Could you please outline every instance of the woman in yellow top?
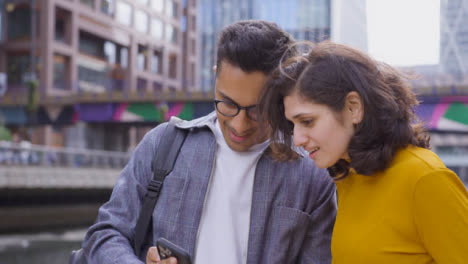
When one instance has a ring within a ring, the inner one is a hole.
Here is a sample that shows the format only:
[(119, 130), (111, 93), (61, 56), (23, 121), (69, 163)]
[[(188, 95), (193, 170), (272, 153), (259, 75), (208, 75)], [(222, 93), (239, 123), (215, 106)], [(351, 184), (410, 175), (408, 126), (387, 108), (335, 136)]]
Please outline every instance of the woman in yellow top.
[(266, 84), (259, 107), (266, 121), (272, 126), (273, 154), (279, 159), (292, 159), (298, 154), (292, 149), (293, 144), (305, 149), (318, 167), (327, 168), (337, 184), (338, 210), (332, 240), (332, 262), (336, 264), (410, 264), (464, 264), (468, 263), (468, 195), (467, 190), (455, 173), (448, 169), (434, 153), (429, 150), (429, 137), (417, 120), (414, 111), (417, 101), (405, 77), (389, 66), (375, 61), (361, 52), (343, 45), (324, 42), (313, 46), (309, 53), (283, 62)]

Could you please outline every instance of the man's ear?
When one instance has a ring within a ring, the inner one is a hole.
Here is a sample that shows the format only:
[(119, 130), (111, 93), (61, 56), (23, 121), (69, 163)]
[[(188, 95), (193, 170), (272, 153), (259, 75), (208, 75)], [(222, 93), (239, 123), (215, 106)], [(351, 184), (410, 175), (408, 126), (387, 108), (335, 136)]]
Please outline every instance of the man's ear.
[(215, 74), (217, 70), (217, 66), (215, 64), (212, 69)]
[(362, 100), (360, 96), (357, 92), (353, 91), (349, 93), (348, 93), (345, 100), (345, 108), (351, 118), (352, 123), (354, 124), (358, 124), (362, 121), (364, 113), (364, 106)]

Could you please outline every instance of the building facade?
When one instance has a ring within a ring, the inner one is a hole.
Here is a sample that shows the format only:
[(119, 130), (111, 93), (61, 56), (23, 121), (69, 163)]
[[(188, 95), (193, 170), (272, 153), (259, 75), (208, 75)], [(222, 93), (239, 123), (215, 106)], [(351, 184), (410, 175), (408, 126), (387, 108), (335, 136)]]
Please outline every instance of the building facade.
[[(2, 0), (1, 6), (0, 81), (6, 75), (6, 86), (0, 98), (0, 116), (8, 127), (28, 127), (29, 133), (38, 144), (120, 150), (124, 150), (135, 145), (146, 131), (154, 125), (167, 119), (169, 114), (174, 115), (184, 114), (190, 119), (198, 106), (189, 102), (200, 100), (203, 113), (209, 110), (203, 103), (209, 99), (206, 95), (194, 93), (198, 85), (196, 81), (197, 39), (197, 4), (195, 0)], [(38, 77), (31, 82), (31, 72)], [(31, 68), (32, 59), (37, 63)], [(35, 38), (31, 38), (31, 32), (35, 32)], [(82, 123), (71, 127), (66, 125)]]
[(331, 40), (338, 43), (345, 44), (365, 52), (368, 52), (367, 16), (366, 9), (367, 0), (331, 0), (332, 9), (331, 14)]
[(460, 81), (464, 81), (468, 83), (468, 27), (466, 26), (468, 23), (468, 1), (464, 0), (441, 0), (441, 48), (440, 53), (441, 63), (443, 71), (453, 74), (455, 78)]

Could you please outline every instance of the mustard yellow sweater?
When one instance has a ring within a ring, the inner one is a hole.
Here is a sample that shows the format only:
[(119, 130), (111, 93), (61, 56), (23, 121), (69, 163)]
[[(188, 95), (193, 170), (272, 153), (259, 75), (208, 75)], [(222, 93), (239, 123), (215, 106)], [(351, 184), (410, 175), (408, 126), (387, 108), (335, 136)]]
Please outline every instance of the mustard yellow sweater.
[(332, 264), (427, 264), (431, 263), (446, 264), (468, 264), (468, 192), (456, 174), (446, 168), (437, 155), (428, 150), (411, 146), (398, 152), (389, 168), (372, 176), (366, 176), (353, 173), (343, 180), (337, 182), (338, 211), (332, 239)]

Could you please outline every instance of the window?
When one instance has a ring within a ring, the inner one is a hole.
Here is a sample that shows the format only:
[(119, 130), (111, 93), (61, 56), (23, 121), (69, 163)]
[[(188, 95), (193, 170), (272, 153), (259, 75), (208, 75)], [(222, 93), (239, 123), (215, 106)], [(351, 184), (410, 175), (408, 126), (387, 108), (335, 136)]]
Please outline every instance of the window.
[(168, 91), (172, 94), (173, 94), (178, 90), (173, 86), (168, 86), (167, 90), (168, 88)]
[(162, 21), (158, 19), (152, 19), (151, 22), (151, 36), (159, 40), (161, 40), (163, 39), (163, 35), (164, 25)]
[(79, 90), (87, 92), (100, 93), (104, 93), (106, 90), (106, 84), (108, 84), (110, 79), (108, 71), (106, 69), (107, 65), (105, 63), (83, 57), (78, 58), (78, 86)]
[(113, 0), (101, 0), (101, 12), (108, 15), (112, 16), (114, 14), (115, 10), (115, 1)]
[(153, 83), (153, 90), (157, 93), (161, 93), (163, 88), (163, 87), (162, 83), (156, 81), (154, 82)]
[(123, 91), (125, 88), (126, 71), (121, 67), (117, 64), (113, 67), (112, 68), (110, 74), (111, 74), (110, 89), (111, 89), (115, 91)]
[(138, 45), (137, 64), (137, 69), (140, 71), (145, 71), (147, 68), (147, 57), (148, 49), (147, 47), (142, 45)]
[(120, 64), (124, 68), (126, 68), (128, 64), (128, 51), (126, 47), (117, 44), (111, 41), (107, 40), (101, 38), (84, 31), (80, 31), (79, 48), (79, 52), (89, 55), (107, 62), (111, 64)]
[(195, 84), (196, 75), (195, 72), (196, 71), (195, 68), (195, 63), (191, 62), (193, 63), (190, 63), (190, 75), (189, 84), (190, 86), (194, 86)]
[(177, 30), (173, 25), (169, 24), (167, 24), (166, 27), (166, 39), (167, 41), (172, 43), (177, 44)]
[(30, 61), (29, 54), (8, 54), (7, 61), (7, 66), (8, 84), (23, 84), (22, 79), (23, 73), (30, 71)]
[(124, 47), (123, 47), (121, 48), (120, 49), (120, 61), (119, 61), (122, 68), (127, 68), (128, 66), (128, 48)]
[(191, 23), (191, 29), (192, 31), (196, 31), (196, 16), (192, 15), (194, 16), (191, 16), (191, 20), (190, 25)]
[(16, 7), (13, 11), (8, 13), (8, 39), (30, 38), (30, 32), (31, 16), (30, 9), (25, 7)]
[(177, 55), (175, 54), (170, 54), (169, 57), (169, 70), (168, 77), (172, 79), (176, 79), (177, 77)]
[(94, 9), (95, 4), (94, 1), (95, 0), (80, 0), (80, 4), (81, 2), (82, 4)]
[(163, 11), (164, 0), (151, 0), (151, 8), (155, 11), (160, 13), (164, 12)]
[(179, 15), (179, 5), (178, 3), (173, 1), (172, 4), (172, 10), (171, 14), (173, 18), (177, 19)]
[(69, 58), (66, 57), (61, 55), (55, 54), (54, 57), (54, 63), (53, 80), (54, 88), (62, 90), (68, 90), (71, 88), (69, 84), (69, 74), (70, 70), (69, 69), (70, 65)]
[(142, 5), (146, 5), (144, 6), (148, 5), (149, 1), (150, 0), (137, 0), (136, 2)]
[(178, 3), (172, 0), (167, 0), (166, 5), (166, 14), (168, 17), (172, 17), (176, 19), (178, 18)]
[(162, 62), (163, 56), (162, 51), (156, 50), (153, 52), (152, 69), (152, 73), (161, 74), (162, 74)]
[(132, 16), (132, 6), (126, 2), (120, 1), (118, 1), (116, 7), (116, 20), (120, 23), (127, 26), (131, 26)]
[(167, 0), (166, 3), (166, 14), (168, 17), (172, 16), (173, 10), (172, 0)]
[(146, 91), (147, 81), (146, 79), (141, 78), (137, 78), (137, 90), (138, 92), (142, 92)]
[(196, 55), (196, 43), (195, 39), (191, 38), (190, 41), (191, 55)]
[(55, 27), (55, 40), (59, 42), (65, 42), (65, 22), (63, 18), (57, 17), (56, 16)]
[(104, 48), (104, 42), (106, 41), (96, 36), (86, 32), (82, 31), (80, 31), (79, 36), (79, 51), (88, 55), (90, 55), (98, 58), (105, 59)]
[(105, 41), (104, 44), (104, 55), (106, 59), (109, 63), (114, 64), (117, 62), (116, 57), (116, 44), (113, 44), (115, 43), (109, 41)]
[(136, 30), (143, 33), (147, 33), (148, 31), (148, 23), (149, 19), (148, 14), (140, 10), (137, 10), (135, 14), (135, 26)]
[(185, 33), (187, 28), (187, 18), (186, 16), (182, 16), (180, 20), (180, 25), (181, 31)]
[(71, 44), (71, 40), (70, 36), (71, 26), (70, 21), (71, 23), (71, 12), (67, 10), (60, 8), (56, 7), (55, 10), (55, 36), (54, 34), (55, 41), (64, 43)]

